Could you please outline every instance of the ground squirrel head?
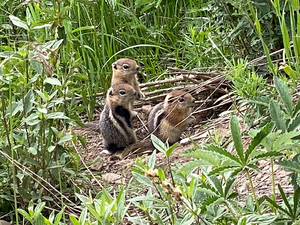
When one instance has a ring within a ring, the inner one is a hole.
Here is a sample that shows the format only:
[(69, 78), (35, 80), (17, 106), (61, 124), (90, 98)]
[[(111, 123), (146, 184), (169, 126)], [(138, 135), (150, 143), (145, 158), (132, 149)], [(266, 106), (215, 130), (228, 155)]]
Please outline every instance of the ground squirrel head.
[(107, 94), (107, 98), (108, 98), (110, 103), (112, 103), (122, 105), (126, 105), (130, 102), (137, 98), (138, 93), (137, 92), (132, 86), (126, 83), (116, 83), (118, 84), (113, 84), (108, 90)]
[(176, 107), (176, 111), (182, 111), (183, 114), (190, 114), (193, 104), (194, 106), (195, 100), (191, 94), (182, 90), (174, 90), (168, 94), (165, 99), (164, 104), (164, 108), (168, 110), (169, 112), (174, 110), (173, 109)]
[(136, 62), (137, 61), (127, 58), (121, 58), (112, 64), (112, 67), (114, 71), (125, 76), (127, 75), (136, 74), (139, 72), (139, 67)]

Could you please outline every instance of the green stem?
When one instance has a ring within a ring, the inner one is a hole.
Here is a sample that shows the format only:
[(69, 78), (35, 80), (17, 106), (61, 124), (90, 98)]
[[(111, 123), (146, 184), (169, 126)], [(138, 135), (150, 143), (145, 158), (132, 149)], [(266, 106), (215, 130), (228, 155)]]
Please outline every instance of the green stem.
[(260, 208), (255, 192), (251, 177), (248, 169), (246, 169), (246, 174), (250, 184), (252, 193), (253, 195), (254, 201), (255, 199), (255, 204), (256, 204), (259, 215), (260, 215), (262, 214)]
[[(272, 197), (275, 202), (276, 200), (275, 188), (275, 184), (274, 169), (274, 160), (272, 157), (271, 162), (271, 166), (270, 164), (271, 168), (270, 167), (271, 171), (271, 175), (272, 189)], [(274, 210), (275, 214), (277, 213), (276, 207)]]

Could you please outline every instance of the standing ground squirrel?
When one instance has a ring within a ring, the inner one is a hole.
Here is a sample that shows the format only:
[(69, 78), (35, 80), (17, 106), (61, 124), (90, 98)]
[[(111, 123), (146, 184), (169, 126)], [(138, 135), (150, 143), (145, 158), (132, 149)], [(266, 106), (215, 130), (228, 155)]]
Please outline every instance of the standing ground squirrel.
[(108, 90), (103, 111), (101, 112), (99, 124), (100, 131), (104, 140), (104, 147), (112, 153), (122, 150), (129, 145), (135, 143), (137, 140), (132, 124), (132, 118), (134, 115), (131, 108), (133, 102), (136, 97), (137, 99), (137, 92), (131, 85), (124, 83), (120, 84), (113, 84)]
[(140, 98), (144, 98), (145, 96), (141, 91), (140, 89), (138, 80), (137, 75), (139, 70), (139, 66), (137, 65), (136, 61), (128, 58), (121, 58), (112, 64), (113, 71), (112, 82), (111, 80), (111, 85), (118, 83), (127, 83), (129, 84), (137, 91)]
[(180, 140), (180, 136), (184, 131), (195, 119), (195, 118), (191, 116), (192, 108), (194, 104), (195, 100), (192, 95), (184, 91), (180, 90), (174, 90), (167, 95), (164, 102), (160, 103), (153, 108), (150, 113), (148, 119), (148, 126), (149, 132), (155, 135), (164, 142), (167, 140), (170, 144), (174, 144), (176, 142)]

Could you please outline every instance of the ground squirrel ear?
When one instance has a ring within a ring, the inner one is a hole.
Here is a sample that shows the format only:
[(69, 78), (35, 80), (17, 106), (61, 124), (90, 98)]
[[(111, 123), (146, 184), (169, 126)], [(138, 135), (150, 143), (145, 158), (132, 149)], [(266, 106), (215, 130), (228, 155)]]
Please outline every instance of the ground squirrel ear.
[(112, 97), (113, 93), (112, 88), (109, 88), (108, 91), (109, 95), (111, 95)]
[(115, 69), (117, 69), (117, 65), (114, 61), (114, 63), (112, 63), (112, 67)]

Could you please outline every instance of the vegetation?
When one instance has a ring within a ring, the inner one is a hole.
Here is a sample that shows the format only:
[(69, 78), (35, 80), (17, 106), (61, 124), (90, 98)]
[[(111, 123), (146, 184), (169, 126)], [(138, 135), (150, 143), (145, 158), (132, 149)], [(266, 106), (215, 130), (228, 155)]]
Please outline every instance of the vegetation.
[[(299, 151), (300, 102), (297, 87), (300, 76), (300, 8), (298, 0), (260, 0), (254, 1), (180, 0), (176, 1), (160, 0), (123, 0), (52, 0), (38, 1), (2, 0), (0, 4), (0, 160), (0, 218), (18, 224), (120, 224), (127, 222), (137, 224), (298, 224), (300, 219)], [(152, 140), (157, 150), (163, 153), (169, 163), (167, 168), (156, 168), (156, 150), (146, 164), (139, 157), (132, 169), (133, 179), (125, 186), (103, 188), (99, 181), (100, 191), (91, 184), (90, 178), (94, 174), (83, 172), (87, 168), (80, 162), (80, 155), (75, 146), (78, 141), (85, 145), (85, 139), (70, 132), (68, 128), (93, 118), (94, 110), (97, 105), (97, 93), (105, 91), (110, 86), (111, 63), (120, 57), (133, 57), (143, 68), (142, 82), (165, 78), (166, 66), (170, 65), (191, 70), (197, 68), (226, 68), (223, 72), (232, 82), (232, 91), (248, 108), (241, 115), (238, 104), (230, 121), (231, 139), (224, 143), (218, 139), (218, 135), (212, 136), (210, 143), (199, 146), (195, 143), (194, 148), (184, 154), (192, 160), (184, 165), (171, 166), (169, 158), (176, 146), (169, 146), (153, 136)], [(258, 197), (249, 172), (259, 173), (257, 162), (262, 160), (268, 160), (272, 169), (275, 163), (290, 172), (294, 192), (289, 197), (280, 185), (275, 185), (276, 174), (272, 172), (273, 193)], [(233, 186), (242, 173), (247, 177), (252, 192), (241, 205), (239, 193), (234, 191)], [(246, 138), (251, 141), (246, 147), (241, 143)], [(247, 127), (246, 132), (241, 132), (240, 126)], [(275, 189), (279, 190), (280, 196), (275, 194)], [(261, 64), (258, 71), (256, 61)], [(201, 173), (194, 172), (201, 167)]]

